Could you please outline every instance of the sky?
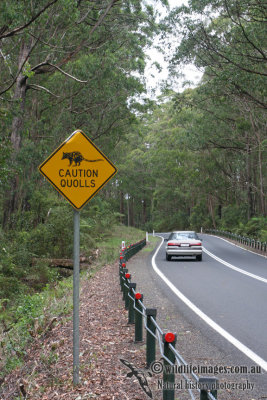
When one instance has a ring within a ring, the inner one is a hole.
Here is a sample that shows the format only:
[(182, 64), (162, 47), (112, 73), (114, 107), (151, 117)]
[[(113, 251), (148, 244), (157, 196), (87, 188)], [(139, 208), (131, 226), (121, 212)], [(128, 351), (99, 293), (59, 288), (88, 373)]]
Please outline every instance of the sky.
[[(161, 54), (156, 48), (152, 48), (145, 51), (150, 60), (147, 60), (147, 66), (145, 72), (145, 76), (147, 88), (149, 93), (150, 97), (154, 98), (160, 94), (160, 88), (162, 81), (168, 80), (168, 65), (164, 58), (164, 54)], [(188, 87), (194, 87), (200, 81), (202, 74), (194, 65), (187, 65), (180, 69), (184, 77), (177, 78), (173, 83), (172, 88), (176, 91), (181, 91), (185, 88), (183, 83), (186, 81), (191, 81), (193, 84), (185, 86)], [(179, 0), (169, 0), (170, 9), (180, 6), (183, 4), (187, 5), (187, 1)], [(155, 6), (160, 13), (161, 13), (163, 17), (166, 13), (165, 7), (157, 3)], [(162, 67), (162, 71), (160, 73), (157, 69), (153, 64), (156, 60)], [(174, 43), (174, 38), (170, 37), (169, 39), (170, 43)], [(157, 40), (154, 40), (155, 44), (157, 44)]]

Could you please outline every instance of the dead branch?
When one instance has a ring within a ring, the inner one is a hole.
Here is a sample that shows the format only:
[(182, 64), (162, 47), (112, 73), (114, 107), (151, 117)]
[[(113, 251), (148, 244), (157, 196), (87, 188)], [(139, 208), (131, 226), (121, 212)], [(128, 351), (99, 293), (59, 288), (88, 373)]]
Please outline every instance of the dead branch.
[[(42, 262), (47, 263), (49, 267), (54, 268), (63, 268), (71, 270), (73, 269), (73, 260), (71, 259), (53, 259), (37, 258), (33, 257), (32, 260), (32, 265), (36, 265), (38, 262)], [(90, 267), (90, 259), (89, 259), (85, 257), (80, 257), (80, 265), (81, 269), (85, 269)]]
[(53, 93), (48, 89), (42, 86), (35, 84), (29, 84), (31, 85), (27, 85), (27, 89), (33, 89), (39, 91), (44, 91), (55, 97), (59, 98), (60, 96), (57, 95)]
[[(88, 83), (88, 81), (84, 81), (80, 80), (72, 75), (62, 70), (62, 69), (55, 65), (48, 62), (45, 62), (41, 63), (32, 68), (31, 71), (34, 72), (36, 71), (38, 74), (38, 69), (44, 66), (49, 66), (53, 68), (45, 72), (53, 72), (53, 69), (55, 69), (62, 73), (64, 75), (80, 83)], [(44, 72), (43, 69), (42, 72)]]

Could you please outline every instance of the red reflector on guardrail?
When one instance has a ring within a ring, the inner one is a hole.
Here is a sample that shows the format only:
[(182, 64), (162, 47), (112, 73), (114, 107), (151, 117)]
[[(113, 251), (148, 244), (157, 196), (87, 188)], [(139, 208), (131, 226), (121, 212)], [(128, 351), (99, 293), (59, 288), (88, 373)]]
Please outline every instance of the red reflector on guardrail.
[(130, 273), (126, 273), (125, 276), (126, 279), (130, 279), (131, 278), (131, 274)]
[(171, 332), (169, 332), (165, 334), (165, 340), (167, 343), (171, 343), (175, 341), (175, 334)]
[(138, 300), (140, 300), (142, 298), (142, 294), (140, 293), (136, 293), (135, 295), (135, 299)]
[(122, 263), (122, 267), (125, 268), (126, 266), (126, 264), (124, 263)]

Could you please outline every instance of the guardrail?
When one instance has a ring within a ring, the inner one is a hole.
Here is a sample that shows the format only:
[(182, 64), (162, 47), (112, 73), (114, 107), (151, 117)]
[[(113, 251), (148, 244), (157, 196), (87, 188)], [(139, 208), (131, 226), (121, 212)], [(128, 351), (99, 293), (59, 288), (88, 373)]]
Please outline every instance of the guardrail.
[[(146, 244), (139, 242), (139, 243), (124, 249), (120, 254), (119, 271), (119, 276), (121, 289), (126, 310), (128, 310), (128, 324), (135, 324), (135, 343), (143, 342), (143, 332), (145, 327), (146, 335), (146, 366), (153, 373), (163, 372), (162, 388), (163, 392), (163, 400), (175, 400), (175, 379), (176, 367), (180, 367), (179, 373), (183, 376), (187, 384), (186, 389), (190, 395), (192, 400), (196, 399), (192, 387), (200, 394), (200, 400), (217, 400), (218, 378), (207, 376), (197, 376), (194, 372), (175, 348), (177, 336), (174, 332), (164, 332), (156, 322), (157, 308), (146, 308), (143, 302), (143, 295), (136, 290), (136, 283), (132, 282), (132, 277), (126, 266), (126, 262), (130, 257), (128, 256), (136, 253)], [(141, 385), (148, 397), (152, 398), (152, 393), (147, 384), (144, 386)], [(156, 361), (156, 344), (158, 344), (158, 349), (164, 362)], [(194, 387), (192, 385), (192, 380), (196, 381)], [(158, 370), (162, 367), (161, 371)]]
[(266, 242), (262, 242), (258, 240), (240, 235), (232, 233), (227, 231), (223, 231), (211, 229), (205, 229), (204, 233), (209, 233), (215, 235), (225, 237), (229, 239), (234, 240), (251, 248), (259, 250), (263, 252), (267, 252), (267, 244)]
[(139, 251), (146, 245), (146, 239), (143, 239), (138, 242), (134, 244), (130, 244), (129, 246), (123, 248), (123, 252), (122, 254), (122, 251), (120, 257), (123, 254), (123, 258), (127, 261)]

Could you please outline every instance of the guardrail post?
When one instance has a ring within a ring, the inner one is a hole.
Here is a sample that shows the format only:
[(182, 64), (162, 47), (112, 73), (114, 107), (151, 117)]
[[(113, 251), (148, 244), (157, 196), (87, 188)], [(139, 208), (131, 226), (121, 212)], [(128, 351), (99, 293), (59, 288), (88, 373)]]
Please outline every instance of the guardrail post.
[(208, 230), (208, 229), (204, 231), (211, 234), (215, 234), (222, 236), (224, 236), (231, 240), (233, 240), (252, 248), (266, 252), (267, 248), (267, 246), (266, 242), (262, 242), (259, 240), (248, 237), (243, 236), (226, 231), (222, 231)]
[(123, 297), (122, 297), (125, 302), (126, 293), (126, 289), (125, 285), (126, 281), (125, 275), (128, 271), (128, 269), (124, 268), (122, 274), (122, 289)]
[[(134, 305), (135, 300), (133, 300), (129, 298), (129, 302), (128, 317), (128, 324), (134, 324), (135, 320)], [(136, 283), (131, 283), (133, 282), (129, 283), (129, 294), (130, 294), (133, 299), (134, 297), (134, 291), (136, 288)]]
[(217, 392), (218, 378), (214, 377), (200, 377), (198, 382), (200, 387), (200, 400), (209, 400), (208, 393), (209, 390), (214, 397), (217, 399)]
[[(163, 382), (163, 400), (174, 400), (175, 398), (175, 372), (174, 367), (170, 364), (164, 359)], [(170, 332), (163, 334), (163, 337), (162, 337), (164, 345), (164, 355), (174, 366), (175, 362), (175, 356), (173, 352), (170, 348), (170, 345), (175, 346), (177, 335), (171, 332)]]
[(124, 269), (126, 269), (126, 263), (122, 263), (120, 267), (119, 266), (119, 271), (120, 281), (121, 291), (123, 291), (123, 280), (122, 278), (124, 273)]
[(124, 253), (124, 258), (125, 262), (127, 262), (129, 258), (128, 255), (128, 248), (129, 247), (125, 248), (124, 252), (123, 255)]
[(155, 336), (156, 334), (156, 327), (153, 322), (151, 318), (156, 319), (157, 311), (157, 309), (151, 308), (150, 309), (146, 309), (147, 323), (147, 327), (148, 329), (146, 335), (146, 357), (147, 367), (148, 369), (153, 361), (154, 363), (156, 356), (156, 338), (149, 332), (149, 329)]
[(121, 252), (120, 254), (120, 258), (119, 256), (120, 264), (120, 265), (125, 261), (124, 258), (124, 254), (123, 256)]
[(143, 299), (143, 295), (139, 293), (136, 293), (135, 296), (135, 341), (136, 343), (144, 341), (143, 340), (143, 315), (141, 314), (143, 311), (142, 307), (139, 302), (139, 300), (142, 301)]
[[(125, 285), (125, 309), (128, 310), (129, 308), (129, 299), (130, 301), (128, 294), (129, 290)], [(130, 273), (126, 273), (125, 276), (126, 282), (125, 282), (129, 288), (130, 278), (131, 280), (131, 275)]]

